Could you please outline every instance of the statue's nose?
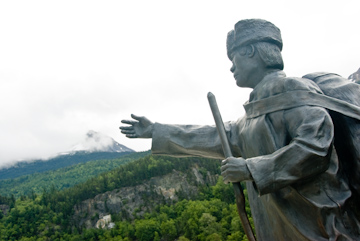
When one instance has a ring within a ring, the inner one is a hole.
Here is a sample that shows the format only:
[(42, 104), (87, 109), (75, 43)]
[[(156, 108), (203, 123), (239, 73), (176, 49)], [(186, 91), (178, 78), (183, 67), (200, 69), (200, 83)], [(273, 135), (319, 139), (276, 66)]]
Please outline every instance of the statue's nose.
[(234, 73), (235, 69), (234, 63), (230, 69), (231, 72)]

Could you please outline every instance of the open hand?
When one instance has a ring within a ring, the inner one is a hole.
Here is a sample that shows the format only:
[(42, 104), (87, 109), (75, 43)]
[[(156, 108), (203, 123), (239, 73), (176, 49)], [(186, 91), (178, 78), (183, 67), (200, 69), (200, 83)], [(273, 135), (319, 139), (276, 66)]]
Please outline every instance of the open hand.
[(135, 120), (122, 120), (121, 122), (125, 124), (128, 124), (130, 126), (121, 126), (118, 128), (122, 131), (120, 132), (124, 134), (129, 138), (152, 138), (152, 130), (153, 124), (150, 120), (145, 117), (141, 116), (137, 116), (133, 114), (130, 116)]
[(238, 157), (240, 158), (230, 157), (222, 161), (221, 172), (222, 177), (223, 175), (223, 179), (224, 183), (235, 182), (239, 182), (247, 180), (252, 180), (251, 174), (247, 166), (245, 158)]

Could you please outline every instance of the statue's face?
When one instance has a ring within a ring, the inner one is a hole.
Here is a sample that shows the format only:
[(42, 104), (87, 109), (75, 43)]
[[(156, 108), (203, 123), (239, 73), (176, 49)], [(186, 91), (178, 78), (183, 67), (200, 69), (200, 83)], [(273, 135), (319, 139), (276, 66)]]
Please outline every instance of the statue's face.
[(250, 75), (251, 73), (251, 64), (250, 66), (251, 59), (245, 53), (244, 55), (240, 54), (240, 50), (235, 50), (231, 57), (232, 57), (232, 64), (233, 64), (230, 70), (232, 72), (238, 86), (241, 87), (248, 87), (253, 88), (251, 81)]

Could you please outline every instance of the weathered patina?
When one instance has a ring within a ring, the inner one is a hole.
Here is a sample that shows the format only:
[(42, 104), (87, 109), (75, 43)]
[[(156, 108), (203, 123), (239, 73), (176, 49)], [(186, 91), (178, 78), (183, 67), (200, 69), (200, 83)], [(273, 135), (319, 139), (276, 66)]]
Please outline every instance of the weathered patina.
[[(222, 163), (222, 172), (225, 182), (235, 182), (246, 181), (250, 203), (258, 240), (359, 240), (360, 230), (358, 207), (359, 194), (348, 181), (358, 179), (351, 178), (344, 167), (351, 157), (340, 158), (335, 145), (334, 123), (328, 111), (341, 111), (341, 104), (328, 108), (322, 97), (324, 93), (316, 83), (307, 78), (287, 77), (283, 71), (283, 63), (281, 55), (282, 43), (280, 30), (270, 22), (258, 19), (240, 20), (228, 34), (227, 43), (228, 56), (234, 65), (231, 69), (238, 87), (248, 87), (253, 89), (245, 106), (246, 114), (240, 120), (224, 123), (234, 157), (225, 159)], [(224, 158), (219, 137), (215, 126), (179, 125), (172, 125), (153, 123), (146, 118), (133, 115), (134, 120), (126, 120), (122, 122), (130, 125), (121, 127), (123, 133), (132, 138), (152, 138), (152, 152), (156, 154), (178, 156), (203, 156), (213, 158)], [(353, 117), (360, 116), (360, 107), (353, 105), (355, 113)], [(336, 139), (342, 138), (338, 132)], [(359, 97), (347, 96), (351, 99)], [(310, 97), (314, 101), (307, 101)]]

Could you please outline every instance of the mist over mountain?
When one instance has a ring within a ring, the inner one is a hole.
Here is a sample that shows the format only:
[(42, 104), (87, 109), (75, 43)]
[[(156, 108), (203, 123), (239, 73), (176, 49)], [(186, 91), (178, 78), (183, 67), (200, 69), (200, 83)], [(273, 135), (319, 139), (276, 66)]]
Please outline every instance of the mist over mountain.
[(117, 142), (112, 138), (101, 133), (91, 130), (89, 131), (88, 131), (84, 140), (74, 146), (71, 150), (71, 152), (81, 151), (92, 152), (131, 152), (135, 151)]
[(117, 142), (112, 138), (103, 134), (91, 130), (87, 132), (84, 139), (74, 146), (68, 151), (56, 154), (52, 157), (47, 159), (25, 160), (18, 162), (14, 165), (0, 168), (0, 179), (4, 179), (20, 177), (20, 176), (34, 173), (38, 173), (61, 168), (77, 164), (95, 160), (115, 159), (128, 154), (136, 152), (135, 151)]

